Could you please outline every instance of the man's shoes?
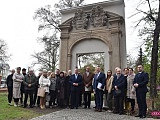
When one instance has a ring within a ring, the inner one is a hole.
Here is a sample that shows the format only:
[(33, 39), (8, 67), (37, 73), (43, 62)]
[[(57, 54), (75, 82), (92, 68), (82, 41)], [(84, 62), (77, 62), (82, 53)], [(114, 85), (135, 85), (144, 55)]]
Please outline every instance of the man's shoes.
[(86, 107), (85, 105), (84, 109), (88, 108)]
[(123, 115), (123, 112), (120, 112), (119, 115)]
[(118, 114), (120, 112), (117, 111), (113, 111), (114, 114)]
[(100, 110), (96, 108), (95, 108), (94, 112), (95, 110), (96, 112)]
[(102, 109), (99, 109), (98, 112), (102, 112)]
[(27, 106), (28, 105), (24, 105), (23, 108), (26, 108)]
[(8, 105), (12, 106), (12, 103), (8, 103)]
[(74, 109), (74, 107), (70, 107), (70, 109)]
[(30, 108), (33, 108), (33, 106), (30, 106)]
[(142, 117), (142, 115), (137, 115), (134, 117)]
[(112, 110), (107, 110), (107, 112), (112, 113)]
[(146, 118), (146, 116), (140, 116), (140, 118)]
[(78, 107), (75, 108), (78, 109)]

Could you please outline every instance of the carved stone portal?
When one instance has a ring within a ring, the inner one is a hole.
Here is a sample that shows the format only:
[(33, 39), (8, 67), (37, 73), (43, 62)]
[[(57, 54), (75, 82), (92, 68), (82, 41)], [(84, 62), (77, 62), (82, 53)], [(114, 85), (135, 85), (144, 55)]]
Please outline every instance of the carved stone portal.
[(118, 66), (122, 68), (126, 67), (126, 41), (125, 36), (124, 5), (124, 1), (122, 0), (107, 0), (109, 1), (82, 6), (77, 8), (73, 8), (64, 10), (61, 11), (62, 15), (62, 24), (60, 25), (61, 33), (60, 57), (60, 70), (65, 70), (66, 71), (69, 69), (74, 70), (78, 63), (77, 60), (77, 55), (79, 54), (100, 53), (104, 53), (104, 62), (105, 74), (109, 68), (110, 69), (114, 71), (114, 68)]
[(108, 20), (109, 16), (108, 17), (107, 12), (103, 10), (104, 9), (100, 6), (95, 6), (97, 7), (93, 7), (90, 11), (85, 12), (81, 9), (78, 9), (73, 18), (72, 22), (72, 26), (73, 28), (78, 30), (83, 29), (87, 29), (89, 26), (89, 24), (90, 22), (93, 27), (100, 27), (107, 26), (108, 28), (109, 22)]

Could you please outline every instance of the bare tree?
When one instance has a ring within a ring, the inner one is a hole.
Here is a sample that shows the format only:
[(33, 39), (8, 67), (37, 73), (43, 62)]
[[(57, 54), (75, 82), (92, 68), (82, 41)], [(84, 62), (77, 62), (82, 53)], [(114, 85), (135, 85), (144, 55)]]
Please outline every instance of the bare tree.
[(3, 70), (5, 67), (9, 68), (9, 64), (8, 66), (7, 61), (9, 61), (10, 55), (9, 56), (7, 52), (8, 48), (7, 45), (4, 40), (0, 39), (0, 74), (2, 72), (3, 75)]
[(39, 64), (44, 68), (49, 69), (54, 71), (57, 64), (57, 62), (59, 58), (59, 52), (58, 52), (60, 44), (60, 37), (59, 39), (60, 34), (59, 31), (60, 33), (59, 25), (61, 21), (61, 14), (59, 10), (66, 8), (72, 8), (70, 7), (81, 6), (79, 5), (83, 4), (84, 0), (60, 0), (59, 2), (52, 7), (51, 5), (48, 5), (44, 7), (42, 7), (36, 10), (34, 15), (33, 19), (38, 20), (40, 24), (39, 23), (38, 31), (41, 32), (42, 30), (43, 34), (43, 37), (37, 39), (39, 41), (44, 44), (44, 50), (41, 52), (35, 53), (31, 56), (37, 59), (36, 60), (35, 62), (33, 62), (33, 65), (38, 64)]
[(44, 50), (41, 52), (35, 53), (32, 55), (31, 56), (37, 59), (36, 60), (35, 62), (33, 62), (33, 66), (34, 65), (38, 64), (42, 66), (42, 68), (43, 68), (54, 71), (57, 65), (57, 62), (59, 58), (58, 51), (59, 46), (60, 42), (59, 44), (59, 39), (57, 39), (55, 35), (49, 38), (45, 37), (41, 38), (39, 38), (39, 42), (40, 41), (44, 43)]
[(156, 82), (157, 84), (156, 80), (157, 82), (157, 72), (158, 64), (157, 66), (158, 60), (158, 46), (160, 45), (158, 45), (160, 30), (160, 0), (159, 1), (158, 16), (156, 19), (152, 14), (151, 8), (149, 0), (147, 0), (148, 2), (149, 7), (150, 9), (150, 13), (149, 17), (155, 22), (155, 26), (153, 38), (153, 45), (152, 50), (151, 61), (151, 65), (150, 80), (150, 92), (151, 90), (150, 94), (151, 98), (153, 98), (152, 110), (153, 109), (155, 108), (154, 104), (154, 100), (157, 96), (157, 89), (156, 89), (157, 87)]
[(55, 4), (55, 7), (61, 9), (69, 8), (76, 7), (83, 5), (85, 0), (60, 0), (58, 4)]
[[(140, 4), (142, 4), (146, 3), (148, 6), (149, 10), (146, 12), (142, 10), (140, 10), (137, 8), (138, 13), (142, 13), (145, 15), (138, 21), (137, 26), (143, 21), (145, 22), (145, 26), (146, 26), (143, 32), (149, 34), (150, 34), (150, 38), (154, 39), (152, 40), (151, 41), (152, 46), (151, 51), (151, 60), (150, 77), (150, 96), (152, 99), (152, 109), (154, 109), (155, 108), (154, 103), (155, 99), (157, 96), (157, 91), (156, 87), (157, 79), (158, 60), (158, 53), (159, 43), (158, 45), (160, 30), (160, 0), (155, 2), (159, 2), (158, 3), (158, 8), (154, 8), (154, 6), (152, 9), (151, 1), (152, 3), (156, 1), (155, 0), (149, 1), (151, 0), (141, 0)], [(146, 35), (144, 34), (143, 34), (144, 36)]]
[(10, 57), (10, 54), (9, 56), (7, 52), (8, 48), (7, 45), (4, 40), (0, 39), (0, 62), (2, 63), (6, 63), (6, 61), (8, 61)]

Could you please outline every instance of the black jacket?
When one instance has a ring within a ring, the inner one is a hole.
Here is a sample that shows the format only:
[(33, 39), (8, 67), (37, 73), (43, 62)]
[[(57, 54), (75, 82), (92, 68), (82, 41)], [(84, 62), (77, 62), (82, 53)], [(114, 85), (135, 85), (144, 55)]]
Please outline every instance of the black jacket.
[(135, 78), (134, 79), (133, 84), (137, 83), (138, 85), (137, 89), (136, 87), (136, 92), (139, 93), (148, 92), (147, 86), (149, 79), (148, 73), (143, 72), (141, 73), (136, 74)]
[(13, 74), (9, 74), (11, 75), (8, 75), (6, 83), (8, 87), (13, 87), (13, 78), (12, 80)]
[[(25, 90), (35, 90), (37, 79), (38, 78), (34, 75), (31, 75), (31, 77), (28, 73), (24, 78), (23, 83), (25, 87)], [(27, 85), (31, 84), (31, 86), (30, 87)]]

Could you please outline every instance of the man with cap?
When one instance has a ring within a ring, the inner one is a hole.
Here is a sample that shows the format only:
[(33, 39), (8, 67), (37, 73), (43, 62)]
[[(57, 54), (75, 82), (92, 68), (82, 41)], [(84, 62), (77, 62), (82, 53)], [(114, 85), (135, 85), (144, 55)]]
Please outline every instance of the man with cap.
[(29, 94), (30, 100), (30, 108), (33, 108), (33, 94), (35, 90), (36, 81), (36, 77), (33, 72), (33, 69), (30, 68), (29, 71), (29, 73), (25, 76), (23, 81), (25, 90), (25, 95), (24, 104), (24, 108), (28, 107), (27, 106), (27, 102), (28, 96)]

